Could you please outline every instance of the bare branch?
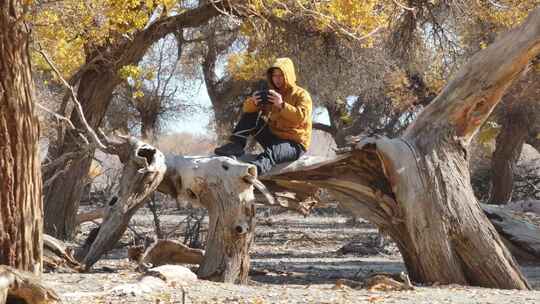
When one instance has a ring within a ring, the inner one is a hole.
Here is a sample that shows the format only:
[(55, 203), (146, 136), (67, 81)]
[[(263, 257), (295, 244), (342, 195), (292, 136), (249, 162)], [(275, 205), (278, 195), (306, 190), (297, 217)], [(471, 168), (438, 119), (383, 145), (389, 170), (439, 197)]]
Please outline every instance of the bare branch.
[(50, 114), (59, 120), (65, 121), (72, 129), (76, 129), (71, 120), (62, 115), (59, 114), (47, 108), (39, 103), (35, 102), (36, 107), (37, 106), (44, 111)]
[(106, 150), (107, 148), (100, 140), (95, 132), (89, 125), (86, 119), (81, 105), (72, 86), (65, 80), (57, 68), (53, 63), (45, 52), (40, 48), (36, 50), (42, 55), (42, 56), (53, 70), (61, 81), (64, 86), (68, 89), (75, 104), (75, 108), (76, 108), (82, 123), (93, 142), (96, 145), (102, 150)]

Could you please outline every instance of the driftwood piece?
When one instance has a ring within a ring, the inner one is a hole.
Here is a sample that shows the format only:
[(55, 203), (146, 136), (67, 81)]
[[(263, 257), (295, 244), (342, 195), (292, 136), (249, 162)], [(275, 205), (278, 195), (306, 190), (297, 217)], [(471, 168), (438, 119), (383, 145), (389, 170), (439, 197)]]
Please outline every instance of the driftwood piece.
[(113, 153), (119, 154), (121, 161), (125, 164), (116, 192), (107, 204), (105, 217), (98, 230), (91, 234), (77, 254), (77, 258), (82, 262), (87, 270), (106, 252), (111, 249), (121, 237), (126, 229), (131, 218), (138, 209), (143, 206), (147, 198), (160, 184), (166, 170), (165, 157), (159, 150), (132, 137), (124, 137), (122, 141), (113, 143), (109, 141), (108, 145)]
[(43, 285), (38, 277), (30, 273), (18, 270), (8, 266), (0, 265), (0, 304), (7, 303), (47, 304), (61, 303), (59, 296), (51, 289)]
[(366, 289), (370, 291), (400, 291), (413, 290), (414, 288), (407, 274), (403, 272), (398, 274), (384, 273), (376, 273), (369, 276), (365, 278), (360, 281), (345, 279), (338, 279), (336, 282), (335, 287), (340, 289), (346, 286), (350, 287), (354, 289)]
[(139, 264), (150, 264), (154, 266), (159, 266), (169, 264), (195, 264), (199, 265), (202, 263), (204, 256), (204, 252), (203, 250), (191, 248), (179, 242), (171, 240), (159, 240), (149, 247), (141, 256), (139, 260)]
[(103, 207), (93, 210), (85, 212), (81, 212), (77, 214), (76, 222), (79, 224), (86, 222), (91, 221), (102, 218), (104, 217), (106, 213), (106, 208), (104, 207)]
[(253, 181), (256, 176), (256, 167), (227, 157), (184, 157), (171, 155), (167, 157), (167, 172), (163, 181), (157, 190), (175, 197), (178, 202), (187, 201), (196, 206), (203, 206), (209, 210), (209, 228), (204, 258), (196, 274), (201, 278), (233, 283), (235, 282), (246, 283), (250, 264), (248, 251), (254, 234), (255, 222), (254, 218), (255, 212), (253, 188)]
[(53, 271), (58, 269), (67, 267), (69, 269), (77, 271), (82, 271), (82, 266), (73, 256), (72, 250), (67, 247), (63, 242), (49, 235), (45, 234), (43, 236), (43, 261), (45, 270)]

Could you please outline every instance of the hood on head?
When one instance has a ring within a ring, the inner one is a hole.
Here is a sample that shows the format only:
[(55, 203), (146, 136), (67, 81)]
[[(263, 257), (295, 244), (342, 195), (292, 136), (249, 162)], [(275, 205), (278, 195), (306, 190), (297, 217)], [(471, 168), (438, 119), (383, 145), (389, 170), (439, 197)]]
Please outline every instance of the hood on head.
[(292, 87), (296, 85), (296, 76), (295, 72), (294, 65), (291, 59), (286, 57), (281, 58), (277, 58), (273, 64), (269, 68), (267, 71), (267, 80), (269, 84), (273, 87), (271, 76), (271, 71), (275, 68), (279, 68), (283, 72), (285, 81), (287, 87)]

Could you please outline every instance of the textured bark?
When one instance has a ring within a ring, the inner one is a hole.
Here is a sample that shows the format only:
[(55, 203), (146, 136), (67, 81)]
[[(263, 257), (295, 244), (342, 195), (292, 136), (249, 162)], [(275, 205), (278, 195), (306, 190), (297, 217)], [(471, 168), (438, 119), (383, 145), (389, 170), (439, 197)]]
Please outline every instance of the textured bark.
[(497, 232), (482, 211), (472, 191), (467, 163), (468, 145), (481, 124), (485, 121), (508, 87), (525, 69), (529, 61), (540, 53), (540, 8), (535, 10), (521, 26), (510, 32), (489, 47), (476, 54), (447, 85), (437, 98), (422, 112), (400, 139), (366, 138), (357, 143), (351, 152), (345, 153), (339, 161), (315, 165), (311, 169), (281, 174), (272, 178), (305, 181), (310, 184), (326, 187), (344, 198), (344, 205), (354, 213), (371, 221), (395, 240), (402, 255), (410, 276), (414, 281), (428, 283), (453, 283), (511, 289), (529, 289), (528, 283)]
[[(118, 76), (119, 69), (127, 65), (138, 63), (152, 44), (168, 34), (175, 32), (180, 28), (201, 26), (220, 13), (216, 8), (222, 4), (218, 3), (206, 4), (199, 7), (174, 16), (161, 18), (134, 35), (133, 39), (128, 39), (117, 41), (113, 44), (103, 48), (88, 60), (94, 67), (86, 70), (80, 77), (79, 88), (77, 94), (83, 108), (86, 119), (92, 128), (96, 129), (100, 126), (110, 102), (113, 91), (121, 80)], [(92, 150), (86, 158), (74, 160), (69, 166), (64, 174), (57, 178), (45, 191), (45, 232), (59, 239), (70, 239), (74, 237), (76, 226), (76, 216), (85, 181), (91, 161)], [(57, 144), (60, 148), (53, 157), (59, 157), (63, 154), (78, 149), (73, 140), (68, 138), (65, 142)], [(75, 112), (71, 118), (76, 128), (82, 129), (79, 119)], [(105, 59), (95, 61), (96, 57)]]
[(158, 129), (158, 119), (159, 115), (157, 111), (156, 112), (152, 112), (142, 113), (141, 111), (141, 131), (142, 139), (147, 142), (152, 143), (155, 141)]
[(254, 235), (255, 221), (254, 217), (255, 213), (253, 186), (245, 181), (245, 177), (256, 177), (256, 168), (252, 165), (239, 162), (226, 157), (212, 157), (194, 158), (175, 156), (167, 156), (167, 173), (158, 190), (174, 197), (180, 202), (187, 197), (192, 204), (201, 205), (209, 210), (209, 228), (204, 258), (198, 270), (198, 276), (201, 278), (232, 283), (247, 283), (250, 262), (249, 255), (249, 248)]
[(527, 115), (523, 112), (523, 108), (517, 106), (510, 110), (504, 118), (501, 130), (496, 139), (496, 148), (492, 157), (492, 182), (489, 201), (492, 204), (506, 204), (512, 199), (513, 177), (514, 169), (517, 161), (521, 153), (525, 141), (528, 136)]
[(208, 48), (202, 63), (202, 70), (207, 91), (211, 102), (214, 115), (214, 120), (216, 124), (215, 130), (219, 140), (226, 140), (234, 128), (234, 124), (238, 119), (233, 119), (241, 114), (242, 95), (247, 93), (254, 82), (247, 81), (240, 81), (228, 76), (220, 79), (216, 72), (216, 64), (218, 64), (218, 56), (225, 51), (236, 41), (237, 34), (235, 31), (223, 40), (215, 36), (215, 29), (210, 28), (208, 31), (208, 38), (206, 42)]
[(42, 227), (43, 223), (41, 191), (41, 172), (38, 152), (39, 124), (34, 112), (33, 95), (33, 82), (31, 74), (28, 50), (29, 34), (28, 29), (25, 24), (21, 21), (28, 8), (24, 1), (4, 1), (0, 8), (0, 78), (0, 238), (0, 264), (8, 265), (15, 268), (39, 274), (42, 270)]
[[(76, 217), (80, 201), (84, 188), (89, 181), (87, 177), (92, 160), (93, 150), (86, 155), (75, 159), (71, 163), (65, 164), (69, 167), (63, 174), (55, 179), (45, 191), (44, 202), (45, 232), (50, 235), (63, 240), (74, 238), (77, 221)], [(112, 69), (103, 67), (102, 72), (94, 71), (88, 71), (83, 75), (77, 92), (77, 96), (83, 107), (84, 114), (90, 126), (95, 129), (99, 127), (104, 116), (114, 88), (121, 81)], [(75, 137), (69, 135), (54, 154), (58, 157), (66, 153), (75, 152), (80, 149)], [(70, 118), (75, 126), (82, 129), (82, 124), (78, 115), (75, 111)]]
[(125, 165), (119, 183), (117, 190), (106, 206), (105, 217), (96, 234), (91, 234), (81, 249), (77, 254), (77, 258), (84, 264), (87, 270), (98, 261), (100, 257), (114, 246), (124, 233), (131, 218), (138, 209), (143, 206), (147, 198), (158, 186), (161, 182), (166, 170), (165, 159), (162, 153), (153, 147), (132, 138), (127, 138), (126, 142), (117, 146), (120, 158)]
[(540, 106), (538, 103), (538, 98), (540, 91), (540, 73), (531, 70), (515, 84), (504, 98), (504, 101), (499, 110), (496, 114), (500, 117), (501, 129), (496, 139), (496, 149), (493, 154), (492, 159), (491, 190), (489, 202), (492, 204), (505, 204), (511, 201), (514, 181), (514, 170), (519, 159), (522, 149), (524, 143), (529, 144), (538, 150), (540, 146), (538, 135), (540, 131)]

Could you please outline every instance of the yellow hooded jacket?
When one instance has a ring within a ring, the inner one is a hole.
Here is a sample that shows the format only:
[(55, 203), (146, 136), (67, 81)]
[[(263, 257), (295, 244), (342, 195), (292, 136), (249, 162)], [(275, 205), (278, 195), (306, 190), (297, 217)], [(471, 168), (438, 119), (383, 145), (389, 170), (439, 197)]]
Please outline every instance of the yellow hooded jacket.
[[(311, 143), (312, 120), (312, 101), (309, 93), (304, 89), (296, 85), (296, 77), (293, 63), (291, 59), (287, 58), (278, 58), (268, 70), (267, 73), (268, 82), (274, 90), (271, 79), (271, 69), (278, 68), (283, 72), (286, 85), (285, 93), (281, 95), (284, 102), (282, 109), (275, 106), (271, 107), (270, 115), (268, 121), (269, 127), (273, 134), (281, 138), (293, 141), (302, 145), (306, 151)], [(243, 104), (243, 111), (247, 113), (256, 112), (258, 108), (253, 98), (249, 97)]]

